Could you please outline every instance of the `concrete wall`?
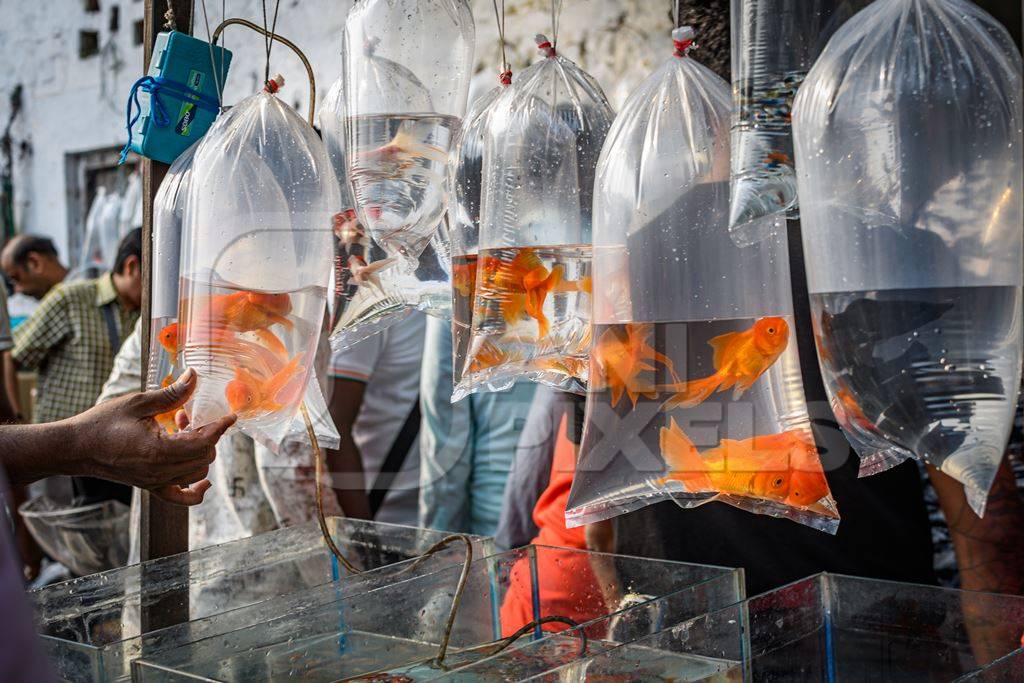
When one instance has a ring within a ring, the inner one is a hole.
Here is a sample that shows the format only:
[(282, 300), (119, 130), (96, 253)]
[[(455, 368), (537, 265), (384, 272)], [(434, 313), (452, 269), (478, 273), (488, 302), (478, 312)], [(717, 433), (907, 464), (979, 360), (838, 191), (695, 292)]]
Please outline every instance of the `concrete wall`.
[[(16, 85), (23, 85), (23, 110), (12, 126), (15, 215), (18, 229), (52, 236), (64, 255), (68, 249), (68, 193), (76, 190), (65, 181), (67, 155), (123, 145), (125, 140), (124, 105), (130, 84), (141, 74), (142, 48), (134, 44), (133, 24), (142, 18), (143, 3), (138, 0), (99, 0), (100, 12), (86, 12), (87, 0), (0, 0), (0, 131), (10, 116), (10, 96)], [(665, 0), (565, 0), (559, 28), (559, 51), (591, 72), (603, 86), (616, 107), (633, 86), (672, 50), (668, 37), (671, 1)], [(346, 0), (282, 0), (277, 31), (297, 43), (312, 61), (321, 93), (338, 76), (341, 67), (340, 38), (345, 15), (351, 3)], [(535, 60), (534, 33), (550, 33), (550, 3), (540, 0), (521, 0), (506, 2), (508, 51), (515, 70)], [(224, 41), (235, 54), (224, 101), (233, 103), (261, 86), (265, 46), (261, 36), (239, 27), (228, 28)], [(498, 69), (497, 34), (491, 0), (472, 0), (477, 26), (476, 92), (493, 86)], [(302, 67), (286, 48), (278, 44), (272, 51), (272, 71), (284, 73), (288, 82), (281, 95), (304, 114), (307, 96)], [(261, 22), (260, 3), (255, 0), (225, 0), (228, 14)], [(79, 59), (79, 31), (99, 32), (100, 54)], [(221, 2), (206, 0), (211, 30), (221, 20)], [(196, 1), (195, 35), (206, 36), (200, 2)], [(119, 8), (119, 29), (112, 33), (109, 24), (112, 7)]]

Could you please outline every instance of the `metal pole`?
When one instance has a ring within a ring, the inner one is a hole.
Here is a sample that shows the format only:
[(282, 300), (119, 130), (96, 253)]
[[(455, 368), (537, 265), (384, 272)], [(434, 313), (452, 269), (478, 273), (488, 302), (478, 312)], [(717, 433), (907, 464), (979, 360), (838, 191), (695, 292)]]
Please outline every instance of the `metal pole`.
[[(140, 545), (142, 562), (188, 551), (188, 508), (167, 504), (142, 490)], [(168, 169), (168, 165), (142, 158), (143, 198), (142, 256), (143, 267), (142, 324), (142, 390), (146, 388), (146, 373), (149, 362), (149, 325), (152, 290), (152, 248), (153, 202), (158, 188)], [(169, 6), (174, 15), (177, 30), (187, 33), (192, 22), (193, 0), (144, 0), (144, 72), (148, 70), (156, 38), (166, 22), (165, 14)], [(188, 620), (188, 590), (182, 595), (170, 595), (150, 607), (142, 609), (143, 632)]]

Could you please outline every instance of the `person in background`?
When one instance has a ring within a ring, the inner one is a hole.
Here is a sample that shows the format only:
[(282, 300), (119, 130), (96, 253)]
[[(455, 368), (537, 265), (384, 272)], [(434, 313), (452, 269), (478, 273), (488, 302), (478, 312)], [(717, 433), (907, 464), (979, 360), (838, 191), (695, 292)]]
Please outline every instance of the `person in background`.
[(420, 391), (422, 421), (420, 453), (421, 468), (419, 506), (419, 526), (443, 530), (493, 536), (497, 530), (506, 488), (519, 440), (527, 420), (536, 387), (532, 382), (520, 381), (507, 391), (474, 394), (452, 404), (452, 335), (449, 321), (428, 319)]
[(7, 242), (0, 254), (0, 267), (13, 285), (15, 292), (40, 300), (54, 287), (62, 282), (68, 274), (68, 269), (60, 262), (57, 250), (49, 238), (31, 235), (17, 235)]
[(494, 540), (496, 547), (500, 550), (507, 550), (529, 544), (540, 530), (534, 518), (535, 507), (541, 495), (550, 484), (553, 458), (560, 428), (567, 413), (572, 413), (573, 399), (569, 394), (544, 385), (538, 385), (523, 429), (520, 435), (505, 492)]
[[(340, 438), (338, 449), (325, 449), (327, 468), (335, 496), (323, 496), (324, 514), (396, 524), (415, 525), (417, 520), (418, 452), (419, 411), (418, 396), (425, 314), (416, 312), (391, 327), (330, 356), (326, 372), (329, 382), (328, 409)], [(316, 519), (315, 461), (306, 435), (283, 442), (276, 453), (257, 443), (256, 457), (263, 486), (279, 525), (288, 526)]]
[[(113, 271), (95, 279), (69, 284), (55, 284), (46, 291), (39, 306), (32, 316), (15, 330), (12, 357), (19, 368), (38, 371), (37, 401), (33, 417), (34, 423), (47, 423), (65, 419), (83, 412), (93, 405), (112, 369), (114, 357), (138, 319), (142, 293), (141, 266), (141, 230), (135, 229), (120, 242)], [(54, 254), (28, 258), (28, 266), (19, 266), (17, 240), (5, 246), (3, 262), (5, 271), (16, 283), (17, 291), (42, 293), (45, 281), (63, 271)], [(88, 478), (75, 478), (72, 485), (78, 496), (87, 501), (115, 499), (128, 503), (131, 496), (130, 488)]]

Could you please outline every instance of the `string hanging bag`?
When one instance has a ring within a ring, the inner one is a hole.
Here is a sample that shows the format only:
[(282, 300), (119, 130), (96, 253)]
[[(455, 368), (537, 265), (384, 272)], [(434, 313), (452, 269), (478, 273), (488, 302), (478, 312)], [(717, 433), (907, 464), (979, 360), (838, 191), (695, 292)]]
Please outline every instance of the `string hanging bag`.
[(567, 521), (572, 526), (599, 521), (667, 498), (688, 509), (717, 500), (754, 513), (787, 518), (827, 532), (835, 532), (839, 518), (811, 434), (796, 345), (786, 235), (783, 229), (757, 244), (739, 248), (729, 235), (729, 84), (689, 56), (696, 36), (689, 26), (673, 31), (673, 54), (632, 93), (613, 124), (599, 159), (594, 193), (593, 276), (595, 283), (590, 378), (580, 456), (568, 502)]

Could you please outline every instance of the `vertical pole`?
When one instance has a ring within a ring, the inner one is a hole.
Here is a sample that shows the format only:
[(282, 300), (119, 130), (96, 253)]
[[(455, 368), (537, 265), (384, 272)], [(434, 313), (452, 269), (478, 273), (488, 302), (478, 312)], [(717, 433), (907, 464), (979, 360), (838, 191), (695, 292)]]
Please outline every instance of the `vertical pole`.
[[(188, 508), (180, 506), (170, 505), (142, 491), (140, 542), (141, 559), (145, 561), (188, 551)], [(143, 195), (142, 268), (143, 289), (141, 318), (142, 317), (142, 390), (146, 387), (146, 374), (149, 362), (149, 325), (152, 291), (152, 249), (153, 203), (158, 188), (168, 169), (168, 165), (142, 158)], [(173, 11), (177, 30), (187, 33), (192, 22), (193, 0), (144, 0), (144, 72), (148, 70), (156, 38), (166, 21), (164, 14), (169, 7)], [(188, 619), (188, 590), (182, 595), (173, 595), (143, 610), (142, 618), (143, 632)]]

